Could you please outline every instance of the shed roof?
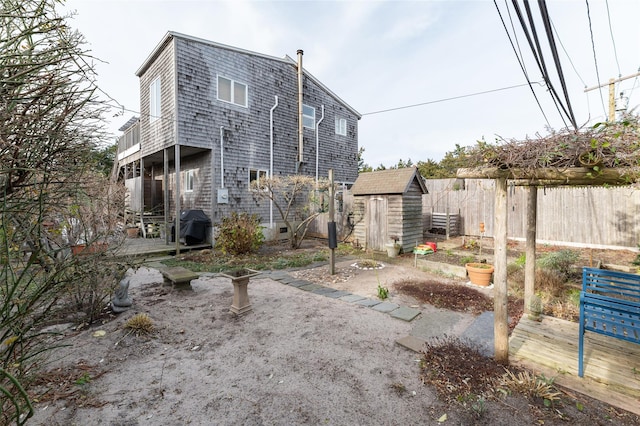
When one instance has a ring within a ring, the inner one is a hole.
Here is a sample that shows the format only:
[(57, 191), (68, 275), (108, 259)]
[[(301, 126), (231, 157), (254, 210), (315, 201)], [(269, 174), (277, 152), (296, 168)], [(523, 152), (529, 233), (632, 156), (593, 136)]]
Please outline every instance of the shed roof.
[(353, 195), (395, 194), (403, 194), (408, 191), (414, 180), (417, 182), (423, 194), (429, 193), (423, 180), (416, 167), (407, 167), (409, 168), (394, 169), (361, 173), (352, 187)]

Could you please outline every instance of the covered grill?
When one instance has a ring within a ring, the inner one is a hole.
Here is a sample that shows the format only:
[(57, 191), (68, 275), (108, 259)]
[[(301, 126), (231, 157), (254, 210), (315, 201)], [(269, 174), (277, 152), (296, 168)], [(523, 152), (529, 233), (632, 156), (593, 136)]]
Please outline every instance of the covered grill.
[[(187, 245), (199, 244), (206, 240), (207, 228), (211, 226), (211, 221), (202, 210), (184, 210), (180, 216), (180, 228), (179, 239)], [(175, 223), (172, 228), (172, 241), (175, 241)]]

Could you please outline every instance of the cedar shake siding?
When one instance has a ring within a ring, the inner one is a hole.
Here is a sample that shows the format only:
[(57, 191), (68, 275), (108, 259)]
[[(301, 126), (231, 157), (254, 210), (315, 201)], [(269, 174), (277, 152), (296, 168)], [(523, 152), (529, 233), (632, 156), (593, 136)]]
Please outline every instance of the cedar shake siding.
[[(233, 211), (257, 213), (265, 223), (269, 218), (269, 201), (257, 201), (249, 189), (249, 178), (251, 170), (270, 171), (270, 111), (278, 98), (278, 104), (273, 113), (273, 175), (302, 174), (316, 176), (316, 129), (304, 128), (303, 164), (298, 164), (298, 87), (297, 62), (289, 57), (277, 58), (176, 33), (169, 32), (136, 73), (140, 79), (141, 116), (140, 121), (141, 148), (145, 170), (153, 167), (156, 178), (163, 179), (165, 153), (169, 163), (167, 181), (169, 192), (168, 200), (170, 220), (175, 216), (176, 200), (180, 201), (181, 210), (202, 209), (216, 223)], [(306, 71), (303, 75), (303, 103), (315, 109), (316, 124), (320, 119), (324, 105), (324, 117), (318, 129), (318, 176), (324, 179), (332, 167), (336, 182), (352, 183), (357, 179), (358, 123), (361, 115)], [(233, 89), (247, 87), (246, 106), (219, 100), (218, 77), (231, 80)], [(155, 120), (149, 115), (152, 110), (150, 87), (156, 78), (160, 78), (161, 118)], [(178, 200), (175, 191), (175, 144), (180, 146), (180, 192)], [(336, 134), (336, 118), (346, 119), (346, 135)], [(185, 192), (187, 170), (193, 170), (193, 191)], [(219, 190), (224, 187), (228, 193), (228, 203), (218, 203)]]

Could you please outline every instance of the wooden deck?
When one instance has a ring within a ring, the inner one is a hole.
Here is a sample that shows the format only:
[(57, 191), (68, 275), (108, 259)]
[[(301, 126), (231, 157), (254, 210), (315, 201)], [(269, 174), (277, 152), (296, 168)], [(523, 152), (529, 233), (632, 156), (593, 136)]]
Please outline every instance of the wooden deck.
[(523, 316), (511, 335), (509, 347), (510, 361), (516, 365), (521, 365), (551, 378), (555, 378), (555, 383), (564, 387), (603, 401), (620, 408), (640, 415), (640, 345), (589, 332), (585, 333), (584, 378), (578, 377), (578, 340), (579, 330), (578, 323), (571, 322), (552, 317), (543, 316), (541, 322), (528, 320)]
[[(127, 238), (122, 245), (115, 250), (114, 254), (117, 256), (135, 256), (146, 257), (151, 256), (176, 255), (176, 246), (175, 242), (166, 243), (164, 239), (158, 238)], [(183, 244), (180, 244), (180, 253), (196, 250), (211, 248), (211, 244), (199, 244), (187, 246)]]

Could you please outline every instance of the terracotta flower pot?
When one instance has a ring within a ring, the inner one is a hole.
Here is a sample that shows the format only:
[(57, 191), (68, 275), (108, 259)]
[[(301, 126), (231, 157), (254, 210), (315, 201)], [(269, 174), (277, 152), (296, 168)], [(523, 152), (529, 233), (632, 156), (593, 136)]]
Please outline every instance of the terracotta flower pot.
[(494, 271), (494, 267), (492, 265), (484, 263), (466, 263), (465, 266), (470, 280), (472, 284), (485, 287), (490, 285), (492, 275)]

